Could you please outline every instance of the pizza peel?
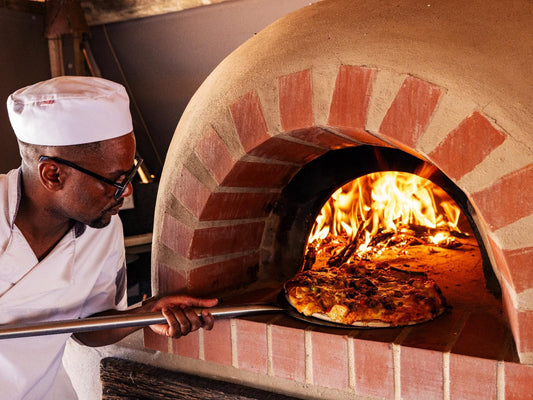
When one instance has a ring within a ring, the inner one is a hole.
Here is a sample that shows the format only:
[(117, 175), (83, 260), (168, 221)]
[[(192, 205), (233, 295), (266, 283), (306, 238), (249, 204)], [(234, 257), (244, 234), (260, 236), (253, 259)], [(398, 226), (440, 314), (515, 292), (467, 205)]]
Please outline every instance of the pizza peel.
[[(129, 327), (140, 327), (157, 324), (165, 323), (166, 319), (160, 311), (144, 313), (126, 313), (114, 315), (65, 320), (31, 323), (0, 325), (0, 339), (6, 339), (57, 334), (84, 332)], [(285, 292), (283, 288), (278, 294), (275, 301), (267, 304), (227, 305), (220, 305), (208, 309), (215, 319), (231, 318), (270, 313), (283, 313), (295, 319), (311, 324), (330, 328), (345, 329), (371, 329), (400, 327), (378, 321), (363, 321), (348, 325), (327, 320), (327, 316), (315, 313), (311, 316), (306, 316), (297, 311), (286, 299)], [(202, 309), (195, 308), (196, 313), (200, 316)], [(421, 321), (407, 324), (412, 325), (428, 321)]]
[[(166, 319), (160, 311), (144, 313), (128, 313), (79, 319), (72, 319), (31, 323), (24, 323), (0, 325), (0, 340), (27, 337), (70, 333), (85, 332), (128, 327), (141, 327), (156, 324), (166, 323)], [(355, 327), (331, 322), (312, 317), (308, 317), (301, 314), (289, 304), (285, 298), (284, 291), (281, 291), (277, 299), (277, 304), (232, 305), (218, 306), (208, 309), (216, 319), (230, 318), (270, 313), (284, 313), (293, 318), (311, 324), (333, 328), (355, 329)], [(202, 309), (195, 309), (199, 316)]]
[[(0, 325), (0, 339), (6, 339), (67, 333), (83, 332), (130, 327), (139, 327), (157, 324), (166, 323), (166, 320), (160, 311), (155, 312), (141, 313), (127, 313), (114, 315), (76, 319), (52, 321), (26, 324)], [(285, 311), (280, 306), (259, 304), (261, 305), (242, 305), (218, 306), (208, 309), (215, 318), (230, 318), (248, 315), (282, 312)], [(196, 313), (201, 316), (201, 309), (195, 308)]]

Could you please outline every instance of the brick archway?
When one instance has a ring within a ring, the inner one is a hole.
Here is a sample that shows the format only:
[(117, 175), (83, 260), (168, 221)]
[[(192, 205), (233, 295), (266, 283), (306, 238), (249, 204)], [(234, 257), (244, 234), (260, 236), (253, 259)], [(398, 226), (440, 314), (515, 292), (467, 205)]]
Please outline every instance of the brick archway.
[[(473, 188), (467, 177), (485, 166), (486, 160), (505, 146), (508, 134), (480, 110), (467, 110), (456, 125), (443, 130), (437, 123), (442, 114), (449, 114), (441, 108), (446, 104), (446, 89), (410, 75), (404, 75), (400, 86), (395, 79), (389, 86), (397, 86), (396, 92), (385, 97), (375, 92), (375, 83), (380, 73), (379, 69), (342, 65), (338, 68), (330, 103), (319, 106), (328, 109), (327, 124), (318, 126), (315, 122), (312, 88), (312, 69), (297, 72), (277, 77), (278, 97), (271, 105), (254, 88), (231, 102), (224, 111), (229, 113), (232, 139), (224, 138), (212, 125), (204, 129), (183, 165), (174, 170), (170, 185), (164, 186), (163, 196), (172, 206), (159, 211), (161, 219), (156, 231), (167, 256), (156, 253), (156, 280), (158, 293), (182, 290), (198, 294), (207, 294), (255, 281), (265, 267), (269, 244), (262, 241), (270, 210), (280, 191), (303, 165), (330, 150), (363, 144), (396, 147), (434, 164), (460, 187), (470, 199), (480, 217), (480, 224), (504, 293), (504, 301), (517, 344), (524, 357), (531, 351), (533, 318), (532, 303), (527, 301), (528, 291), (533, 285), (533, 274), (527, 264), (533, 248), (533, 239), (523, 237), (520, 227), (523, 220), (531, 216), (531, 190), (520, 183), (533, 181), (533, 167), (529, 166), (499, 174), (488, 186)], [(267, 127), (280, 120), (281, 132), (273, 134)], [(275, 114), (266, 111), (277, 109)]]

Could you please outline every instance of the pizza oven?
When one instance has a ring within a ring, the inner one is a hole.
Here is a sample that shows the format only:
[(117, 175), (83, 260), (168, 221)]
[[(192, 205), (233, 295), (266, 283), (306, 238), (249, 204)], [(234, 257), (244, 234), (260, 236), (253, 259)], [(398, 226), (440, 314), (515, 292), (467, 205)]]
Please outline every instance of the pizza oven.
[[(145, 346), (179, 357), (180, 367), (295, 395), (343, 398), (354, 394), (382, 398), (512, 397), (531, 387), (533, 352), (533, 277), (531, 269), (533, 191), (527, 183), (533, 180), (531, 144), (531, 93), (527, 90), (524, 51), (501, 43), (516, 43), (528, 23), (518, 32), (496, 28), (498, 12), (509, 12), (507, 4), (461, 3), (462, 13), (447, 4), (407, 3), (401, 6), (344, 0), (324, 0), (282, 18), (237, 49), (214, 70), (192, 99), (178, 124), (167, 156), (156, 205), (153, 253), (153, 292), (161, 294), (179, 291), (205, 296), (231, 297), (243, 303), (274, 300), (282, 282), (302, 268), (308, 237), (324, 203), (346, 182), (375, 172), (400, 171), (430, 179), (449, 196), (460, 210), (475, 260), (454, 261), (454, 266), (438, 272), (454, 297), (451, 310), (435, 320), (415, 326), (380, 329), (336, 329), (308, 324), (281, 313), (218, 321), (213, 332), (202, 331), (172, 342), (145, 332)], [(410, 261), (406, 252), (403, 263), (423, 269), (438, 258), (429, 251), (422, 260)]]

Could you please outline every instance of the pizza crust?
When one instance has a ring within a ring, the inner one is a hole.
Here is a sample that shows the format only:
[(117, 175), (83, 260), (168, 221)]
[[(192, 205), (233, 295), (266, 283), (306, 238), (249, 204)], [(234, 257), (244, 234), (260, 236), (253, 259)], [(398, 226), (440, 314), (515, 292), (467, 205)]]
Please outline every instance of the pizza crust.
[[(375, 320), (373, 321), (360, 321), (354, 322), (349, 326), (360, 327), (384, 328), (390, 328), (392, 324), (381, 321)], [(329, 322), (334, 323), (345, 326), (349, 325), (334, 320), (330, 318), (327, 314), (317, 313), (313, 313), (311, 316), (315, 318), (323, 320)]]

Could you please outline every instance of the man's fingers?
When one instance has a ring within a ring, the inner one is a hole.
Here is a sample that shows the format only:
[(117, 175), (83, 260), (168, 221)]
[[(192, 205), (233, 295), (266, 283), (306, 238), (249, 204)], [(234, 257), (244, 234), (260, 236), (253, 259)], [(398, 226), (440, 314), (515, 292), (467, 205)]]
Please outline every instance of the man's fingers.
[(213, 328), (214, 324), (214, 318), (211, 313), (207, 310), (202, 310), (202, 314), (201, 315), (203, 323), (203, 328), (207, 330), (211, 330)]
[(169, 296), (159, 300), (152, 309), (160, 309), (168, 324), (163, 324), (153, 325), (152, 328), (156, 333), (174, 338), (178, 338), (201, 328), (208, 330), (212, 329), (214, 325), (214, 318), (211, 314), (208, 309), (203, 309), (198, 316), (198, 308), (210, 307), (214, 306), (218, 303), (218, 299), (197, 299), (186, 296)]
[(203, 325), (203, 323), (200, 317), (194, 309), (188, 307), (183, 309), (183, 311), (185, 315), (190, 323), (190, 330), (193, 331), (200, 329)]
[(168, 328), (166, 330), (166, 336), (175, 338), (179, 338), (182, 334), (181, 324), (176, 315), (176, 309), (171, 307), (166, 307), (162, 309), (162, 312), (167, 321)]
[(186, 335), (191, 332), (192, 328), (192, 326), (191, 322), (185, 314), (183, 309), (176, 307), (177, 308), (173, 308), (173, 311), (175, 316), (179, 323), (179, 330), (180, 336), (182, 336)]

